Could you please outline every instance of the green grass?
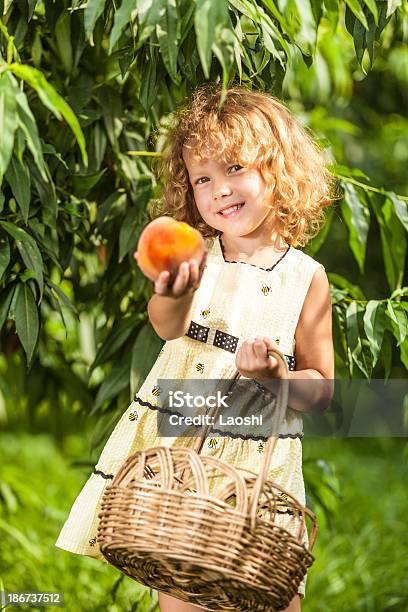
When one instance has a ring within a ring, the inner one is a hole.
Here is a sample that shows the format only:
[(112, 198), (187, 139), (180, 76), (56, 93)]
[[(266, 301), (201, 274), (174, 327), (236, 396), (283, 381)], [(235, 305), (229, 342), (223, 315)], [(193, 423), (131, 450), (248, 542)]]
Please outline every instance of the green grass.
[[(67, 552), (54, 546), (55, 541), (71, 506), (80, 489), (88, 477), (89, 469), (70, 467), (70, 461), (86, 458), (85, 444), (78, 436), (66, 438), (66, 450), (63, 455), (57, 450), (52, 438), (46, 435), (31, 436), (7, 434), (0, 435), (0, 459), (1, 465), (0, 480), (3, 484), (0, 494), (8, 500), (8, 510), (2, 512), (0, 520), (0, 575), (7, 591), (64, 591), (65, 609), (71, 612), (93, 611), (120, 612), (134, 610), (144, 612), (155, 609), (148, 589), (131, 580), (112, 567), (92, 558)], [(10, 489), (5, 492), (4, 483), (8, 483)], [(42, 608), (26, 608), (32, 610)]]
[[(314, 552), (316, 560), (309, 573), (305, 600), (301, 603), (303, 612), (337, 611), (358, 612), (403, 612), (408, 610), (408, 535), (407, 457), (405, 440), (357, 440), (305, 439), (304, 444), (305, 474), (311, 482), (308, 504), (318, 514), (319, 530)], [(53, 546), (74, 499), (89, 475), (89, 468), (71, 466), (71, 462), (89, 459), (86, 442), (77, 435), (65, 438), (64, 452), (59, 451), (49, 435), (30, 436), (22, 433), (1, 433), (0, 438), (0, 576), (7, 590), (64, 591), (66, 610), (120, 612), (153, 610), (156, 598), (151, 599), (149, 590), (124, 576), (115, 569), (89, 557), (71, 554)], [(319, 492), (321, 503), (331, 509), (329, 514), (317, 502), (315, 491)], [(328, 464), (331, 468), (331, 477), (324, 481), (324, 475)], [(324, 459), (327, 464), (316, 464), (315, 459)], [(334, 491), (340, 489), (340, 498)]]

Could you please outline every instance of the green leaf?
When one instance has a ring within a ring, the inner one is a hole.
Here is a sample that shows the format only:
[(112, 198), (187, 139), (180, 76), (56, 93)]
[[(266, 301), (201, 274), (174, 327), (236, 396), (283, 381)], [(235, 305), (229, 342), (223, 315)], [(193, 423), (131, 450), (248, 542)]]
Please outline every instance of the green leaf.
[(381, 361), (383, 365), (384, 369), (384, 376), (385, 380), (388, 380), (391, 371), (392, 365), (392, 354), (393, 348), (392, 337), (390, 333), (386, 330), (383, 341), (382, 348), (380, 354)]
[(296, 44), (298, 44), (302, 51), (308, 55), (312, 55), (315, 50), (317, 33), (317, 29), (310, 3), (310, 0), (296, 0), (295, 4), (296, 4), (298, 15), (298, 19), (300, 28), (296, 36)]
[(16, 96), (18, 90), (10, 75), (3, 72), (0, 76), (0, 131), (1, 135), (0, 158), (0, 186), (11, 158), (14, 145), (14, 140), (15, 134), (18, 124)]
[(43, 288), (43, 263), (41, 254), (34, 238), (22, 229), (9, 222), (4, 221), (0, 221), (0, 225), (15, 239), (16, 245), (27, 268), (34, 270), (36, 274), (36, 279), (39, 286), (42, 298)]
[(163, 62), (170, 76), (176, 84), (179, 80), (177, 74), (177, 64), (178, 46), (179, 32), (178, 23), (179, 25), (176, 0), (168, 0), (165, 10), (163, 11), (160, 19), (156, 26), (156, 33), (160, 46), (160, 51)]
[(7, 286), (7, 288), (2, 290), (0, 300), (0, 332), (4, 324), (8, 317), (10, 307), (14, 294), (15, 288), (15, 284)]
[(366, 298), (363, 292), (359, 286), (355, 285), (342, 275), (334, 273), (328, 273), (328, 277), (331, 284), (333, 284), (342, 289), (347, 289), (347, 294), (357, 300), (365, 300)]
[(194, 20), (198, 52), (205, 77), (208, 80), (212, 55), (212, 50), (215, 39), (216, 26), (228, 25), (229, 18), (228, 11), (228, 5), (226, 0), (196, 0), (196, 7)]
[(113, 327), (105, 339), (101, 347), (99, 348), (94, 361), (91, 365), (89, 371), (91, 372), (98, 366), (106, 362), (120, 349), (130, 336), (137, 328), (141, 321), (145, 318), (145, 314), (141, 314), (133, 315), (120, 320)]
[[(212, 50), (219, 61), (221, 65), (223, 73), (223, 90), (221, 95), (220, 102), (222, 104), (225, 98), (227, 88), (230, 76), (230, 71), (234, 61), (234, 36), (232, 32), (226, 28), (223, 28), (222, 32), (217, 34), (216, 39), (220, 41), (219, 46), (216, 41), (213, 43)], [(267, 54), (269, 59), (269, 54), (266, 50), (265, 54)], [(263, 70), (259, 70), (260, 73)]]
[(324, 0), (324, 4), (327, 12), (327, 16), (330, 22), (333, 32), (336, 32), (339, 16), (339, 0)]
[(139, 96), (140, 101), (147, 114), (149, 112), (153, 103), (156, 98), (158, 89), (158, 85), (156, 65), (157, 60), (155, 56), (153, 56), (148, 63), (147, 70), (144, 78), (142, 79), (141, 84)]
[(132, 13), (136, 13), (135, 0), (123, 0), (121, 6), (116, 10), (114, 20), (114, 24), (110, 34), (109, 43), (109, 48), (108, 53), (111, 54), (114, 46), (117, 42), (121, 35), (125, 27), (129, 25), (133, 17)]
[(378, 11), (377, 7), (376, 0), (363, 0), (365, 5), (366, 5), (372, 14), (374, 19), (375, 24), (378, 25)]
[[(122, 100), (120, 94), (112, 87), (105, 84), (98, 88), (98, 95), (103, 114), (104, 122), (109, 141), (114, 149), (118, 147), (118, 139), (122, 131), (123, 127), (121, 119), (123, 112)], [(145, 79), (141, 81), (143, 86)]]
[[(38, 544), (35, 544), (29, 540), (27, 536), (21, 530), (14, 526), (8, 523), (0, 517), (0, 530), (6, 533), (12, 540), (12, 542), (17, 543), (18, 547), (21, 551), (25, 551), (28, 555), (34, 558), (40, 566), (44, 562), (42, 550)], [(4, 535), (1, 539), (4, 541)]]
[(16, 331), (25, 351), (27, 358), (27, 365), (30, 367), (39, 334), (39, 318), (36, 304), (32, 292), (26, 283), (21, 283), (16, 287), (15, 317)]
[(356, 57), (360, 65), (364, 72), (365, 72), (363, 65), (363, 59), (366, 46), (366, 30), (362, 24), (356, 19), (354, 23), (353, 34), (353, 38)]
[(14, 196), (21, 210), (24, 221), (27, 225), (28, 220), (30, 200), (31, 198), (31, 187), (30, 174), (28, 169), (24, 162), (22, 163), (14, 156), (12, 156), (8, 169), (5, 175), (5, 177), (11, 188)]
[(25, 93), (20, 91), (16, 96), (18, 117), (18, 125), (23, 131), (25, 135), (28, 147), (41, 174), (42, 178), (46, 181), (48, 180), (44, 165), (44, 161), (42, 149), (37, 126), (33, 114), (31, 113)]
[(90, 174), (84, 175), (72, 175), (72, 182), (76, 195), (83, 196), (98, 183), (107, 170), (107, 168), (103, 168), (101, 171)]
[(391, 291), (400, 288), (402, 285), (404, 275), (407, 244), (406, 233), (395, 211), (395, 206), (391, 199), (387, 198), (382, 206), (379, 205), (377, 198), (374, 194), (370, 194), (370, 198), (380, 229), (381, 242), (387, 280)]
[(342, 185), (344, 189), (344, 197), (341, 206), (343, 217), (349, 230), (349, 245), (358, 264), (361, 273), (364, 273), (364, 266), (366, 250), (367, 238), (369, 227), (370, 216), (367, 207), (363, 205), (358, 196), (357, 191), (352, 184), (342, 181)]
[(60, 299), (63, 303), (78, 319), (79, 321), (79, 315), (78, 311), (75, 306), (69, 299), (66, 295), (54, 282), (49, 279), (48, 278), (47, 283), (57, 294)]
[(360, 319), (363, 309), (360, 305), (355, 302), (351, 302), (346, 311), (347, 339), (349, 358), (350, 374), (353, 375), (353, 360), (367, 379), (370, 377), (372, 369), (372, 362), (370, 362), (371, 353), (368, 341), (360, 336)]
[(386, 17), (389, 18), (402, 4), (402, 0), (387, 0), (387, 10)]
[(142, 328), (137, 337), (133, 346), (130, 377), (131, 392), (132, 396), (136, 393), (157, 359), (159, 352), (163, 345), (163, 341), (156, 333), (149, 322), (147, 325)]
[(388, 195), (394, 207), (395, 212), (407, 232), (408, 230), (408, 206), (407, 202), (400, 199), (398, 197), (395, 193), (389, 191), (387, 195)]
[(375, 300), (370, 300), (367, 304), (365, 311), (363, 320), (364, 322), (364, 329), (370, 343), (370, 347), (373, 358), (373, 368), (378, 360), (379, 351), (380, 352), (384, 335), (385, 325), (385, 308), (383, 303)]
[(10, 246), (7, 237), (1, 237), (0, 240), (0, 282), (2, 278), (5, 271), (9, 264), (10, 260)]
[(305, 253), (313, 257), (319, 250), (324, 244), (330, 229), (332, 222), (334, 214), (334, 207), (332, 206), (325, 210), (325, 221), (323, 226), (319, 233), (308, 243), (305, 249)]
[(404, 309), (400, 305), (399, 303), (392, 303), (391, 300), (388, 300), (387, 305), (387, 313), (393, 323), (393, 332), (395, 337), (398, 341), (397, 346), (400, 346), (404, 341), (406, 337), (407, 331), (407, 315)]
[(86, 149), (85, 138), (77, 118), (71, 108), (64, 99), (60, 96), (52, 85), (48, 83), (43, 74), (37, 69), (27, 65), (13, 63), (9, 65), (8, 69), (12, 71), (15, 75), (23, 80), (34, 89), (36, 90), (42, 102), (60, 121), (63, 116), (75, 136), (80, 148), (84, 165), (86, 166), (88, 162)]
[(136, 247), (139, 234), (144, 222), (144, 211), (138, 207), (132, 206), (127, 212), (120, 229), (119, 238), (119, 263), (121, 262), (127, 253)]
[(129, 354), (121, 356), (121, 359), (116, 362), (109, 373), (104, 379), (99, 389), (96, 397), (94, 406), (91, 412), (92, 416), (104, 402), (112, 399), (119, 393), (129, 385), (130, 359), (130, 352)]
[(355, 16), (364, 27), (366, 29), (368, 29), (368, 25), (366, 17), (360, 5), (359, 0), (345, 0), (346, 5), (347, 5)]
[(96, 22), (103, 12), (105, 5), (106, 0), (88, 0), (85, 6), (84, 17), (84, 23), (86, 38), (89, 40), (93, 32)]
[[(71, 14), (66, 10), (64, 10), (58, 19), (55, 28), (55, 40), (59, 55), (62, 61), (62, 63), (67, 74), (71, 74), (73, 63), (73, 59), (71, 39)], [(86, 8), (85, 13), (86, 15)]]

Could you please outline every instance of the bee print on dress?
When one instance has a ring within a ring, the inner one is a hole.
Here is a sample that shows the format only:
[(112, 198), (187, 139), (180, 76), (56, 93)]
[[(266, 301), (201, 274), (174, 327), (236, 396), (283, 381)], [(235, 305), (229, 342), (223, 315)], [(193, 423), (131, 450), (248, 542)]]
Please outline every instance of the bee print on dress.
[(284, 502), (285, 501), (289, 499), (289, 497), (286, 493), (282, 492), (281, 492), (279, 496), (282, 501), (278, 500), (279, 508), (278, 510), (277, 508), (277, 512), (282, 513), (287, 513), (288, 511), (288, 509)]
[(205, 309), (207, 310), (202, 310), (200, 313), (201, 317), (204, 318), (208, 317), (210, 313), (210, 309)]
[(138, 419), (138, 415), (137, 411), (133, 411), (129, 413), (128, 417), (130, 421), (136, 421)]
[(218, 443), (218, 442), (217, 438), (211, 438), (208, 443), (209, 448), (211, 448), (212, 449), (217, 447)]
[(265, 446), (264, 442), (259, 442), (257, 449), (260, 454), (264, 451)]
[(269, 286), (263, 285), (261, 289), (262, 292), (265, 296), (268, 295), (271, 290), (271, 287)]
[(160, 394), (161, 390), (158, 386), (154, 386), (151, 392), (155, 397), (158, 397)]
[(96, 537), (93, 538), (89, 540), (89, 545), (92, 547), (94, 547), (96, 543)]
[(205, 364), (201, 363), (198, 363), (196, 366), (196, 371), (200, 373), (203, 373), (204, 372)]

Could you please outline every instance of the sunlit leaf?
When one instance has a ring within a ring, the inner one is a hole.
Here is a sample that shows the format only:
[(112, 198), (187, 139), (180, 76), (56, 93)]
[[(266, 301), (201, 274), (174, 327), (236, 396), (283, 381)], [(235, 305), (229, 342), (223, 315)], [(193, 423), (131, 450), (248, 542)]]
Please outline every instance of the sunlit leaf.
[(228, 5), (226, 0), (196, 0), (196, 7), (194, 20), (197, 40), (197, 47), (202, 67), (206, 78), (208, 79), (211, 62), (213, 44), (215, 41), (216, 26), (221, 27), (228, 24), (229, 17), (228, 14)]
[(383, 303), (375, 300), (371, 300), (367, 303), (364, 315), (364, 326), (365, 332), (370, 343), (370, 347), (373, 357), (373, 367), (376, 364), (383, 340), (385, 327), (385, 308)]
[(363, 273), (365, 259), (367, 238), (368, 234), (370, 216), (367, 208), (360, 199), (357, 191), (353, 185), (346, 182), (341, 182), (344, 189), (344, 198), (341, 205), (342, 214), (349, 230), (349, 244), (351, 249), (358, 264), (361, 273)]
[(8, 67), (14, 74), (36, 90), (43, 104), (59, 119), (64, 118), (73, 132), (75, 136), (81, 151), (83, 162), (87, 166), (87, 156), (85, 138), (77, 118), (71, 108), (63, 98), (59, 95), (55, 89), (46, 79), (42, 72), (31, 66), (13, 63)]
[(48, 180), (45, 170), (41, 143), (36, 122), (28, 104), (27, 98), (24, 92), (20, 91), (16, 96), (18, 117), (18, 125), (23, 131), (25, 135), (28, 146), (44, 181)]
[(346, 5), (347, 5), (355, 16), (360, 22), (364, 27), (366, 29), (368, 29), (368, 25), (366, 17), (360, 5), (359, 0), (345, 0)]
[(407, 327), (408, 321), (407, 314), (403, 308), (397, 303), (392, 303), (391, 300), (388, 300), (387, 305), (387, 313), (390, 317), (393, 323), (393, 331), (395, 336), (398, 341), (397, 346), (400, 346), (404, 341), (406, 337), (407, 333)]
[(133, 13), (136, 13), (136, 5), (135, 0), (123, 0), (119, 8), (115, 12), (114, 20), (114, 24), (110, 34), (109, 43), (109, 54), (112, 53), (113, 48), (119, 39), (123, 31), (129, 24)]
[(18, 90), (10, 75), (6, 73), (0, 74), (0, 131), (1, 135), (0, 158), (0, 185), (11, 158), (14, 144), (14, 138), (18, 123), (16, 96)]
[(85, 31), (87, 39), (91, 38), (97, 19), (102, 15), (105, 5), (106, 0), (87, 0), (85, 7), (84, 14), (84, 21)]

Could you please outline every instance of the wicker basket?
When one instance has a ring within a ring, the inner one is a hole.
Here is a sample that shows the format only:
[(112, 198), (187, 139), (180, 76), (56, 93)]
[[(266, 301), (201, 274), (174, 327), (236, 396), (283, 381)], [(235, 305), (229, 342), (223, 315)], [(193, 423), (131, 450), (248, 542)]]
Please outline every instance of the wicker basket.
[[(102, 553), (108, 562), (136, 581), (207, 610), (254, 612), (282, 610), (288, 606), (314, 559), (311, 553), (316, 535), (317, 525), (315, 515), (278, 485), (266, 479), (276, 438), (271, 436), (265, 447), (263, 463), (259, 475), (236, 468), (217, 459), (198, 454), (210, 428), (198, 440), (196, 449), (158, 447), (138, 452), (126, 460), (104, 493), (99, 517), (98, 540)], [(279, 425), (283, 420), (287, 405), (288, 383), (287, 377), (280, 385), (274, 417)], [(210, 494), (211, 479), (228, 476), (228, 484), (217, 494)], [(283, 512), (290, 516), (291, 529), (287, 530), (278, 524)], [(303, 543), (307, 517), (311, 523), (308, 549)], [(268, 354), (281, 358), (288, 376), (286, 362), (279, 351), (269, 350)], [(233, 380), (240, 378), (238, 371)]]

